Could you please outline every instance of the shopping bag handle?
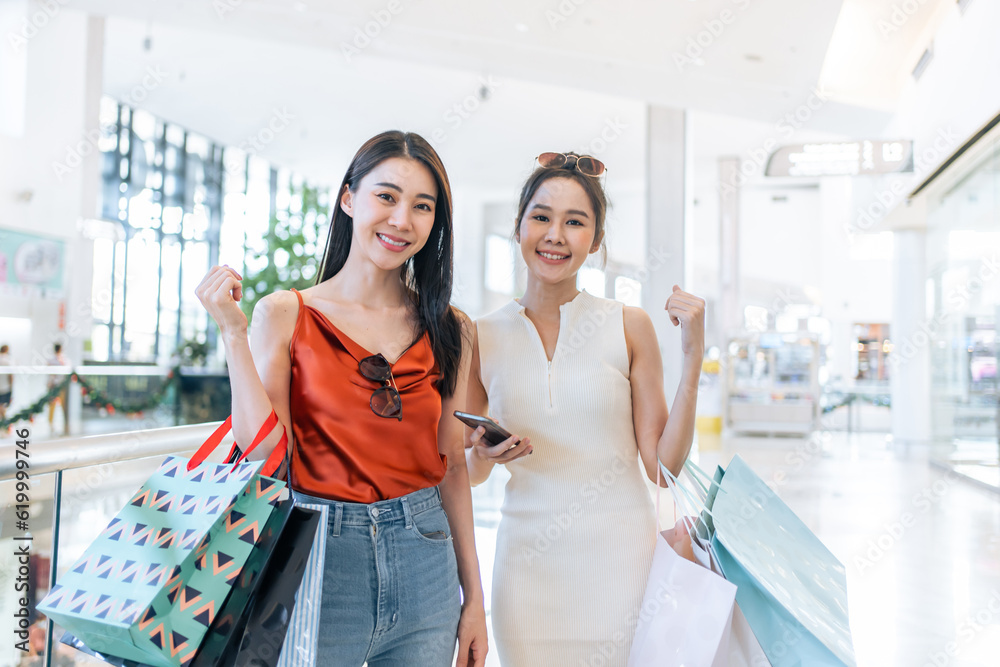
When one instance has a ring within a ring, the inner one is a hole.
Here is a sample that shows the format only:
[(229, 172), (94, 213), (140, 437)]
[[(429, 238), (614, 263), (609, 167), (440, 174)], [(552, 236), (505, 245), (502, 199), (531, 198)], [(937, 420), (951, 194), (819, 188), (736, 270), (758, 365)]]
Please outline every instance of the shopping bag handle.
[(695, 484), (699, 496), (704, 503), (708, 499), (709, 490), (698, 476), (691, 472), (687, 465), (686, 461), (682, 470), (687, 473), (687, 475)]
[[(232, 427), (232, 416), (230, 415), (209, 437), (199, 448), (189, 461), (187, 467), (189, 471), (204, 462), (211, 453), (215, 450)], [(270, 476), (277, 471), (286, 455), (288, 442), (287, 431), (283, 424), (281, 438), (261, 469), (261, 475)], [(260, 429), (251, 445), (239, 456), (234, 465), (238, 465), (244, 461), (249, 453), (268, 435), (279, 422), (278, 418), (273, 408), (270, 414)], [(238, 445), (234, 442), (233, 448), (230, 452), (230, 457)]]
[[(661, 462), (657, 461), (657, 520), (659, 529), (659, 497), (660, 491), (659, 482), (661, 468), (666, 478), (668, 487), (673, 497), (675, 504), (681, 510), (682, 519), (689, 529), (693, 531), (696, 522), (705, 525), (705, 521), (702, 517), (702, 511), (714, 519), (712, 512), (694, 496), (692, 492), (680, 483), (679, 479), (667, 468)], [(691, 512), (696, 516), (693, 520), (688, 517), (687, 512)]]
[[(680, 484), (678, 479), (664, 466), (664, 471), (672, 481), (668, 484), (675, 495), (675, 503), (685, 504), (683, 495), (679, 499), (674, 489), (675, 485), (683, 494), (687, 494), (688, 500), (694, 503), (696, 509), (700, 506), (702, 511), (697, 514), (697, 522), (707, 527), (702, 516), (702, 512), (710, 517), (715, 521), (716, 517), (713, 511), (704, 506), (704, 501), (699, 502), (691, 497), (691, 491), (686, 487)], [(708, 481), (710, 485), (716, 487), (720, 493), (729, 493), (714, 478), (710, 478), (701, 468), (690, 460), (685, 460), (684, 467), (691, 479), (698, 481), (694, 473), (700, 474)], [(714, 541), (710, 540), (705, 541), (697, 536), (697, 532), (692, 536), (692, 540), (697, 540), (702, 547), (707, 550), (713, 560), (717, 562), (719, 559), (717, 550)]]
[(671, 493), (676, 508), (680, 508), (682, 516), (681, 519), (691, 529), (693, 529), (693, 525), (686, 513), (689, 508), (682, 501), (674, 487), (678, 484), (677, 478), (657, 459), (656, 500), (655, 513), (656, 511), (657, 535), (662, 531), (662, 526), (660, 518), (661, 470), (666, 476), (667, 486)]
[(698, 479), (699, 476), (706, 481), (710, 487), (714, 486), (718, 487), (720, 491), (725, 491), (717, 481), (696, 464), (689, 460), (684, 462), (684, 468), (692, 479), (695, 479), (698, 483), (707, 493), (708, 489)]
[(692, 491), (682, 484), (679, 479), (670, 470), (663, 466), (663, 471), (667, 475), (669, 482), (668, 486), (677, 499), (679, 491), (681, 503), (691, 503), (687, 509), (699, 512), (704, 512), (714, 518), (712, 511), (705, 506), (703, 501), (697, 498)]

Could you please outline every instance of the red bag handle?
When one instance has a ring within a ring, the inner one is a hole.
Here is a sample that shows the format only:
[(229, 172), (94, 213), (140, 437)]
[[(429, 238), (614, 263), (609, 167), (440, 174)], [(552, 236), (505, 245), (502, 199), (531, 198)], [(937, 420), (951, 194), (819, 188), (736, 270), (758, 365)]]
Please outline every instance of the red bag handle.
[[(206, 440), (191, 458), (187, 466), (187, 470), (191, 470), (204, 462), (207, 458), (218, 446), (231, 428), (232, 417), (230, 415)], [(288, 442), (287, 432), (283, 424), (281, 438), (261, 469), (261, 473), (268, 477), (277, 471), (286, 455)], [(268, 435), (279, 422), (278, 417), (273, 409), (249, 447), (237, 460), (234, 465), (242, 463), (250, 452)], [(238, 446), (234, 442), (233, 449)], [(234, 452), (230, 450), (230, 455)]]

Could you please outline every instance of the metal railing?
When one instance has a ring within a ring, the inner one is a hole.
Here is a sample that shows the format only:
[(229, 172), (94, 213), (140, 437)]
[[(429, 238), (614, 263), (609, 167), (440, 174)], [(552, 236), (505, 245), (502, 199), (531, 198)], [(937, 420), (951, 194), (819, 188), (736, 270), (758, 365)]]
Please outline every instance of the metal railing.
[[(160, 428), (113, 434), (58, 439), (31, 445), (31, 476), (51, 473), (59, 474), (63, 471), (97, 465), (120, 462), (196, 449), (222, 422)], [(7, 457), (0, 461), (0, 482), (14, 478), (17, 472), (15, 457)], [(231, 432), (222, 443), (229, 444), (233, 438)]]
[(77, 366), (13, 365), (0, 368), (4, 374), (21, 375), (68, 375), (74, 373), (78, 375), (101, 375), (110, 376), (123, 375), (146, 376), (165, 376), (171, 371), (171, 367), (152, 365), (107, 365)]

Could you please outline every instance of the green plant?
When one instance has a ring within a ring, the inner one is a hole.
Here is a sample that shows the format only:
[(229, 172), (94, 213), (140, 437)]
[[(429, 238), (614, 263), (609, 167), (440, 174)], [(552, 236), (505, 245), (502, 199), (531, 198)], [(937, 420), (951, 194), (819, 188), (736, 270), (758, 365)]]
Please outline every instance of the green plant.
[(303, 184), (292, 189), (289, 208), (278, 212), (271, 218), (267, 234), (263, 237), (263, 248), (248, 250), (247, 267), (266, 262), (260, 270), (244, 277), (241, 307), (249, 320), (258, 301), (269, 293), (290, 288), (303, 289), (312, 284), (318, 271), (325, 231), (329, 223), (329, 192)]
[(187, 366), (204, 366), (210, 351), (208, 342), (196, 338), (186, 339), (178, 346), (176, 354), (179, 359), (180, 364)]

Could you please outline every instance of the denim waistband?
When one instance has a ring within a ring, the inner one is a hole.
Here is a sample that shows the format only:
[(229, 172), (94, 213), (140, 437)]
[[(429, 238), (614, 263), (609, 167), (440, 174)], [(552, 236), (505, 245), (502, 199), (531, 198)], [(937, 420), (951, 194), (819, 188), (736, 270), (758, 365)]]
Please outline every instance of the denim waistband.
[(293, 490), (293, 496), (296, 504), (324, 504), (329, 506), (330, 520), (334, 534), (339, 534), (340, 525), (357, 525), (366, 526), (375, 523), (390, 523), (396, 521), (403, 521), (408, 529), (411, 525), (411, 515), (442, 505), (438, 486), (432, 486), (403, 496), (368, 504), (347, 502), (312, 496)]

